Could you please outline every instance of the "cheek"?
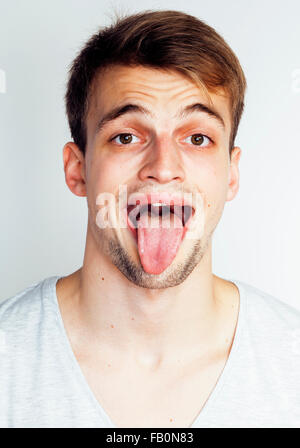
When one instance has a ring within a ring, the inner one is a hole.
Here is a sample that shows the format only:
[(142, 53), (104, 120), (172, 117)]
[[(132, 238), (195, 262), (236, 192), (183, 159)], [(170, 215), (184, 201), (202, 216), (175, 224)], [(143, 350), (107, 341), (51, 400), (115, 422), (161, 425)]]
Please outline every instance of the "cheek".
[(205, 189), (214, 191), (215, 189), (219, 192), (225, 188), (228, 184), (228, 169), (225, 163), (221, 163), (215, 160), (215, 158), (203, 158), (197, 164), (195, 163), (190, 166), (193, 177), (196, 181), (196, 182), (201, 183), (204, 188)]
[(104, 157), (97, 157), (97, 159), (95, 158), (90, 161), (89, 167), (87, 175), (88, 191), (90, 195), (96, 196), (100, 193), (106, 192), (115, 194), (120, 184), (125, 183), (125, 173), (124, 166), (116, 160), (108, 159)]
[(90, 165), (90, 169), (88, 170), (87, 181), (87, 199), (90, 217), (93, 222), (97, 222), (96, 218), (99, 211), (102, 207), (108, 208), (112, 207), (115, 208), (116, 200), (118, 196), (119, 189), (119, 184), (122, 184), (122, 180), (120, 177), (122, 173), (122, 167), (116, 164), (111, 164), (104, 161), (106, 160), (93, 160)]
[(205, 197), (206, 207), (208, 214), (217, 214), (222, 210), (227, 197), (228, 183), (228, 172), (227, 165), (223, 162), (221, 163), (213, 159), (203, 159), (201, 162), (192, 168), (193, 177), (195, 185), (197, 185), (198, 189), (204, 193)]

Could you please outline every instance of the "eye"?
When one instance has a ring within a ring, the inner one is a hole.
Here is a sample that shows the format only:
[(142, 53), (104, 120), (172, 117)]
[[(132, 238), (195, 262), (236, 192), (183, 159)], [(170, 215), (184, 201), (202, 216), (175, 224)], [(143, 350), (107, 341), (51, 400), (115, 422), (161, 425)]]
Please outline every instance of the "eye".
[(132, 143), (136, 143), (140, 140), (135, 135), (128, 133), (122, 133), (118, 135), (111, 139), (111, 141), (115, 141), (116, 143), (120, 145), (124, 145)]
[(202, 134), (194, 134), (192, 135), (187, 137), (184, 141), (196, 146), (201, 146), (203, 147), (208, 145), (211, 141), (212, 140), (208, 137)]

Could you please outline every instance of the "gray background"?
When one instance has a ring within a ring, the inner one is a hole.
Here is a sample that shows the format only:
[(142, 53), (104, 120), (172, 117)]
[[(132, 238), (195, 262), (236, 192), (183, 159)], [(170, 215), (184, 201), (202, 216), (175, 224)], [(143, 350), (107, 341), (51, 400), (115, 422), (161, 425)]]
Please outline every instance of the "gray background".
[(0, 69), (6, 73), (6, 93), (0, 93), (1, 218), (0, 225), (0, 299), (9, 297), (29, 285), (51, 275), (67, 275), (82, 265), (87, 218), (86, 199), (74, 196), (65, 185), (62, 158), (62, 147), (70, 137), (64, 110), (64, 94), (68, 67), (77, 52), (90, 35), (100, 27), (111, 22), (115, 12), (130, 13), (146, 9), (178, 9), (197, 16), (216, 28), (233, 48), (240, 60), (248, 81), (245, 111), (236, 142), (243, 150), (241, 162), (241, 187), (237, 198), (226, 205), (224, 215), (214, 237), (214, 272), (220, 276), (242, 280), (270, 293), (300, 309), (300, 287), (299, 283), (300, 215), (299, 193), (300, 141), (299, 111), (300, 101), (300, 1), (259, 0), (237, 1), (198, 0), (186, 2), (175, 0), (162, 2), (146, 0), (135, 1), (55, 0), (4, 1), (0, 0)]

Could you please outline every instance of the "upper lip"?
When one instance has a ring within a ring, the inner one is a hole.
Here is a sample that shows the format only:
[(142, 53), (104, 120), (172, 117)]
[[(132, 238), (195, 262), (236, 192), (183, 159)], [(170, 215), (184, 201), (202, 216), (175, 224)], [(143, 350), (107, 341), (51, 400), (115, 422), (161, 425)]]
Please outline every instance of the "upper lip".
[[(128, 206), (132, 205), (137, 206), (137, 205), (141, 206), (147, 204), (153, 204), (160, 203), (164, 205), (169, 205), (189, 206), (193, 208), (192, 202), (188, 198), (173, 194), (167, 193), (135, 193), (130, 196), (128, 202)], [(138, 203), (139, 200), (139, 205)]]

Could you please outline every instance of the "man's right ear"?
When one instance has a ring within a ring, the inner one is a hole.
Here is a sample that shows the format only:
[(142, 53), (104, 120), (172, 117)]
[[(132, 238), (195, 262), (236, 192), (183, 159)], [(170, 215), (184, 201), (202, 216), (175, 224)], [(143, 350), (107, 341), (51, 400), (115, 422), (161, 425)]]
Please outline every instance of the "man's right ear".
[(63, 158), (65, 177), (66, 183), (73, 194), (80, 196), (86, 196), (86, 191), (85, 158), (82, 152), (74, 142), (69, 142), (64, 145), (63, 151)]

